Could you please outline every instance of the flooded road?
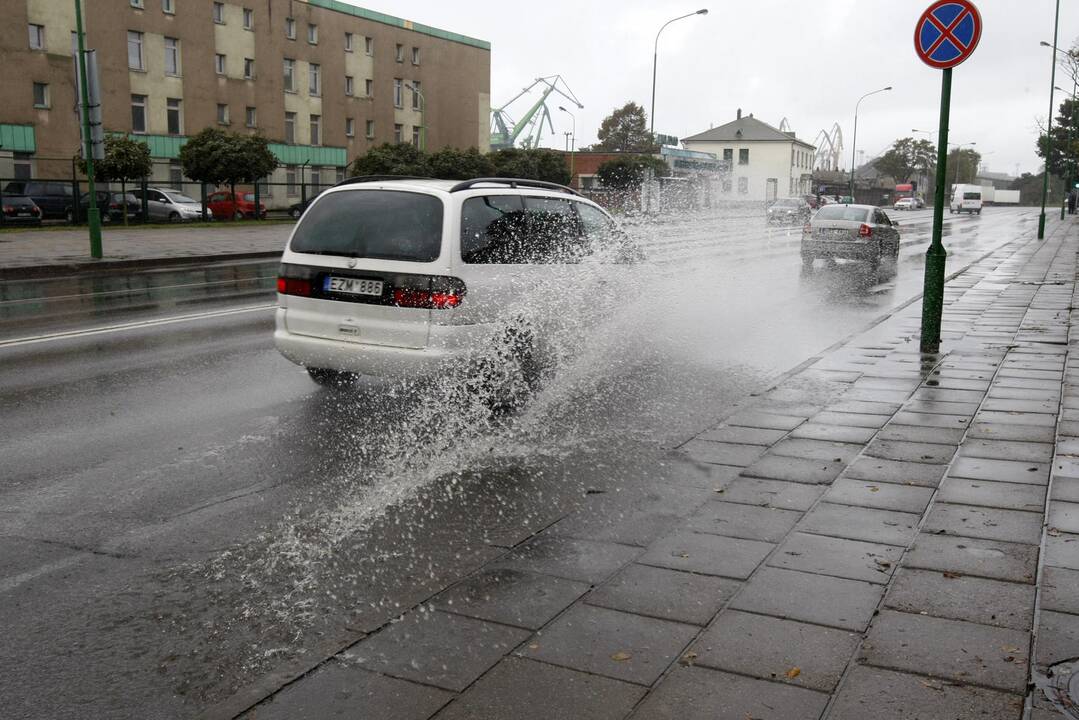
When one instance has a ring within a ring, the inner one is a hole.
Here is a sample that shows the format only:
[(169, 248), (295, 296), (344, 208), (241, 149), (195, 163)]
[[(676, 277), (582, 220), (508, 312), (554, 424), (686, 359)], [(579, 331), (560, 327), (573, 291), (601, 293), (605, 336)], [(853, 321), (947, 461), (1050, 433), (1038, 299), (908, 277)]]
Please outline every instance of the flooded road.
[[(160, 304), (151, 290), (132, 303), (116, 302), (107, 316), (52, 305), (39, 331), (24, 306), (0, 334), (0, 437), (5, 437), (0, 501), (0, 597), (3, 601), (0, 691), (9, 717), (187, 717), (228, 697), (269, 671), (338, 651), (554, 522), (575, 523), (574, 535), (643, 544), (666, 531), (664, 510), (693, 500), (699, 488), (656, 490), (656, 478), (673, 471), (666, 450), (730, 412), (780, 375), (919, 294), (931, 214), (897, 212), (904, 242), (895, 276), (880, 276), (859, 263), (840, 263), (803, 270), (797, 247), (801, 228), (766, 228), (761, 220), (695, 216), (631, 228), (650, 260), (604, 282), (603, 297), (583, 295), (555, 307), (565, 316), (557, 341), (560, 359), (538, 394), (516, 413), (493, 417), (478, 406), (447, 401), (458, 377), (418, 389), (371, 381), (343, 393), (320, 389), (272, 348), (272, 300), (256, 274), (227, 280), (171, 278), (169, 285), (213, 300), (205, 309)], [(950, 273), (1037, 227), (1030, 210), (991, 208), (980, 216), (945, 217)]]

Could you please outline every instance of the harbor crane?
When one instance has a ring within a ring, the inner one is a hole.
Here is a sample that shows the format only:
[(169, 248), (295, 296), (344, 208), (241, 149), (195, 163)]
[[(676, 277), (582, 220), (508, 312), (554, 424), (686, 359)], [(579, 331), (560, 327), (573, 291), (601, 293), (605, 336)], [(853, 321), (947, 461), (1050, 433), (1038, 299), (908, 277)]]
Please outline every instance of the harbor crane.
[(815, 159), (815, 168), (819, 170), (832, 171), (839, 171), (844, 149), (842, 131), (837, 121), (833, 126), (830, 132), (821, 129), (814, 142), (817, 149)]
[[(490, 142), (492, 151), (517, 146), (524, 148), (534, 148), (539, 147), (543, 138), (545, 125), (554, 134), (553, 124), (550, 111), (546, 104), (547, 99), (554, 93), (561, 95), (580, 109), (584, 107), (560, 75), (539, 78), (499, 108), (492, 109), (492, 122)], [(539, 99), (515, 122), (506, 109), (538, 86), (542, 89)]]

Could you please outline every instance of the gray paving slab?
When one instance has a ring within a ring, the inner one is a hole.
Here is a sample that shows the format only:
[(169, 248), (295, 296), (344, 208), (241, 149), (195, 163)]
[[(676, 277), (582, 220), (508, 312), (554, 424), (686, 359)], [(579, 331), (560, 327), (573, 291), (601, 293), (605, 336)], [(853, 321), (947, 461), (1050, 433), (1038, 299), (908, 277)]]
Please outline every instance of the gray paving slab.
[(454, 697), (452, 693), (375, 673), (344, 662), (331, 661), (300, 680), (293, 683), (243, 716), (247, 720), (322, 720), (326, 718), (363, 718), (367, 720), (426, 720)]
[(902, 549), (894, 546), (794, 532), (769, 560), (769, 566), (833, 576), (881, 584), (887, 583), (902, 553)]
[(579, 513), (566, 517), (548, 530), (548, 534), (578, 539), (609, 542), (632, 546), (645, 547), (658, 538), (666, 535), (683, 521), (681, 516), (663, 512), (655, 512), (634, 508), (614, 511), (607, 515), (598, 517), (589, 513)]
[(823, 535), (905, 547), (912, 542), (916, 533), (920, 515), (916, 514), (822, 502), (809, 512), (798, 526), (798, 531)]
[(900, 409), (901, 405), (897, 403), (887, 403), (867, 401), (854, 401), (844, 400), (828, 406), (827, 410), (833, 412), (866, 414), (875, 415), (892, 415)]
[(686, 521), (686, 527), (694, 531), (763, 541), (775, 543), (780, 541), (794, 526), (802, 516), (800, 512), (768, 507), (763, 507), (718, 501), (713, 501), (704, 504), (697, 512)]
[(992, 459), (1000, 459), (1023, 462), (1047, 463), (1051, 461), (1053, 456), (1053, 443), (1024, 442), (1001, 440), (976, 439), (968, 438), (963, 443), (960, 453), (961, 457), (972, 457)]
[(714, 464), (744, 467), (752, 463), (766, 451), (766, 447), (758, 445), (738, 444), (695, 439), (683, 445), (679, 450), (689, 458), (694, 461)]
[(828, 701), (828, 694), (791, 686), (698, 667), (677, 667), (645, 700), (631, 718), (638, 720), (818, 720)]
[(1023, 412), (983, 409), (977, 413), (974, 419), (976, 423), (1023, 425), (1030, 425), (1042, 427), (1055, 427), (1057, 419), (1055, 415), (1043, 413)]
[(854, 632), (743, 612), (729, 610), (722, 613), (717, 620), (689, 649), (695, 653), (694, 664), (827, 692), (831, 692), (837, 684), (860, 639), (860, 635)]
[(1046, 610), (1039, 612), (1035, 662), (1043, 668), (1057, 663), (1075, 659), (1079, 654), (1079, 615), (1069, 614)]
[(413, 611), (394, 624), (352, 646), (349, 651), (352, 660), (363, 665), (366, 669), (458, 692), (463, 690), (529, 636), (528, 631), (437, 611), (431, 612)]
[(844, 468), (843, 462), (836, 462), (775, 455), (768, 454), (742, 471), (742, 476), (780, 480), (810, 484), (830, 484)]
[(1054, 460), (1052, 464), (1054, 474), (1070, 477), (1079, 477), (1079, 458), (1064, 456), (1057, 456)]
[(938, 502), (932, 507), (924, 525), (924, 532), (1020, 543), (1035, 545), (1040, 544), (1043, 513), (1001, 509), (997, 508), (954, 504)]
[(1044, 443), (1052, 443), (1054, 439), (1054, 428), (1050, 426), (1046, 427), (1031, 425), (1023, 425), (999, 423), (987, 423), (977, 422), (972, 424), (967, 435), (968, 439), (978, 439)]
[(731, 502), (803, 511), (808, 510), (826, 489), (822, 486), (817, 486), (773, 480), (753, 478), (738, 478), (717, 495), (727, 502)]
[(713, 489), (723, 487), (731, 482), (740, 473), (740, 468), (734, 467), (694, 462), (680, 455), (675, 451), (666, 455), (662, 463), (661, 472), (657, 474), (656, 480), (677, 487)]
[(442, 712), (436, 716), (436, 720), (505, 720), (508, 716), (518, 720), (622, 720), (645, 693), (641, 686), (512, 656), (504, 659)]
[(988, 398), (982, 405), (982, 410), (989, 411), (1024, 413), (1042, 413), (1055, 416), (1059, 408), (1057, 402), (1001, 399)]
[(506, 568), (482, 571), (438, 595), (432, 602), (437, 609), (472, 617), (537, 630), (588, 591), (591, 586), (587, 583)]
[(938, 427), (947, 429), (964, 428), (970, 423), (971, 415), (958, 416), (908, 411), (904, 409), (896, 414), (893, 419), (894, 423), (905, 425), (914, 425), (924, 427)]
[(802, 417), (750, 411), (744, 411), (726, 419), (726, 424), (730, 425), (759, 428), (790, 431), (805, 422), (806, 418)]
[[(1061, 392), (1059, 388), (1049, 389), (1017, 388), (994, 386), (988, 394), (988, 397), (996, 399), (1030, 400), (1041, 402), (1052, 402), (1056, 403), (1060, 402), (1060, 398)], [(1067, 401), (1064, 407), (1068, 407)]]
[(746, 579), (771, 551), (775, 546), (769, 543), (686, 531), (682, 531), (656, 542), (637, 562), (644, 564), (697, 573), (740, 579)]
[(857, 444), (808, 439), (788, 438), (778, 443), (770, 449), (770, 454), (824, 461), (826, 462), (849, 463), (862, 449), (862, 444)]
[(931, 443), (943, 445), (957, 447), (964, 436), (964, 429), (960, 427), (954, 428), (947, 428), (907, 425), (895, 423), (889, 423), (879, 433), (875, 439), (885, 441), (897, 441), (921, 443)]
[(1061, 387), (1059, 379), (1053, 380), (1031, 379), (1027, 379), (1012, 377), (1006, 375), (997, 378), (994, 383), (994, 386), (1021, 389), (1032, 389), (1036, 390), (1045, 389), (1057, 389)]
[(912, 396), (913, 401), (976, 404), (980, 403), (986, 394), (984, 390), (957, 389), (927, 386), (922, 386)]
[(878, 584), (770, 567), (765, 567), (756, 572), (731, 604), (731, 608), (861, 632), (867, 628), (885, 588)]
[(830, 441), (844, 443), (865, 443), (872, 439), (877, 431), (873, 428), (835, 425), (813, 422), (807, 422), (791, 433), (790, 437), (795, 438)]
[(741, 587), (741, 583), (727, 579), (637, 564), (632, 564), (606, 583), (593, 591), (586, 599), (586, 603), (616, 610), (697, 625), (706, 625), (721, 608)]
[(921, 533), (903, 560), (906, 567), (943, 571), (1022, 583), (1034, 583), (1037, 568), (1038, 548), (1032, 545)]
[(1048, 523), (1049, 527), (1055, 528), (1062, 532), (1074, 534), (1079, 534), (1079, 503), (1066, 502), (1060, 501), (1053, 501), (1050, 506), (1048, 518)]
[(925, 487), (936, 487), (947, 468), (946, 465), (907, 462), (862, 456), (844, 470), (843, 477), (879, 482), (915, 485)]
[(943, 377), (938, 375), (927, 380), (923, 383), (923, 387), (928, 388), (935, 388), (945, 390), (963, 390), (984, 392), (988, 390), (991, 382), (987, 379), (979, 379), (948, 377)]
[(1070, 478), (1059, 476), (1053, 477), (1050, 493), (1051, 500), (1068, 502), (1079, 503), (1079, 478)]
[(965, 457), (960, 456), (955, 460), (948, 474), (955, 477), (1018, 483), (1044, 485), (1048, 483), (1049, 471), (1049, 465), (1044, 463), (1022, 462), (1005, 460)]
[(676, 660), (700, 628), (693, 626), (578, 603), (516, 651), (517, 655), (569, 668), (642, 685), (652, 685), (667, 667)]
[(1079, 570), (1079, 534), (1055, 533), (1049, 532), (1045, 540), (1045, 556), (1044, 563), (1049, 566), (1061, 567), (1075, 570)]
[(1079, 571), (1062, 568), (1048, 566), (1044, 568), (1042, 579), (1040, 605), (1041, 609), (1074, 614), (1079, 614)]
[(946, 477), (941, 483), (937, 497), (939, 501), (943, 502), (1037, 512), (1043, 510), (1046, 492), (1044, 486), (950, 477)]
[(1061, 436), (1057, 441), (1055, 447), (1055, 451), (1058, 455), (1079, 456), (1079, 438), (1069, 436), (1065, 436), (1065, 433), (1061, 432)]
[(1027, 631), (1031, 628), (1034, 607), (1035, 589), (1032, 585), (902, 567), (897, 573), (885, 599), (885, 607), (913, 614), (923, 613), (932, 616)]
[(1015, 693), (1025, 692), (1029, 636), (1027, 632), (917, 614), (903, 613), (891, 610), (882, 610), (871, 627), (862, 648), (861, 661), (870, 665), (933, 676), (956, 682), (970, 683)]
[(888, 423), (892, 416), (888, 414), (853, 413), (829, 411), (824, 411), (812, 417), (810, 421), (815, 424), (826, 424), (869, 428), (878, 429)]
[(1020, 720), (1023, 712), (1023, 696), (963, 684), (931, 680), (920, 676), (873, 667), (854, 666), (837, 694), (826, 720), (990, 720)]
[(955, 452), (956, 446), (931, 443), (887, 440), (876, 438), (866, 447), (865, 452), (866, 456), (908, 462), (939, 464), (945, 464), (950, 461)]
[(979, 404), (975, 402), (948, 402), (921, 400), (913, 400), (904, 404), (903, 413), (933, 414), (951, 416), (966, 419), (971, 417), (978, 410)]
[(823, 496), (826, 502), (922, 514), (934, 494), (931, 488), (889, 483), (879, 483), (851, 478), (839, 477)]
[(509, 568), (571, 579), (595, 584), (605, 579), (635, 558), (641, 552), (640, 548), (612, 543), (573, 539), (547, 535), (541, 535), (490, 566), (492, 568)]
[(717, 442), (738, 443), (767, 446), (773, 444), (786, 435), (788, 431), (738, 426), (722, 425), (699, 435), (697, 439)]

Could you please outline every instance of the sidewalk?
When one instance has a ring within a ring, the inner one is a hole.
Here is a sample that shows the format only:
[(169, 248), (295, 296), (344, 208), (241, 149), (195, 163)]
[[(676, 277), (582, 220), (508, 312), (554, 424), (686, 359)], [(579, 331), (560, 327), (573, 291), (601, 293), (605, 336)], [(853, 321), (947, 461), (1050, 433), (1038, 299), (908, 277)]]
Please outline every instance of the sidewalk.
[(672, 453), (672, 468), (645, 495), (606, 499), (562, 520), (320, 665), (271, 696), (270, 689), (293, 679), (282, 675), (211, 710), (206, 717), (289, 718), (355, 717), (402, 720), (519, 719), (897, 720), (1063, 718), (1049, 694), (1069, 683), (1065, 662), (1079, 656), (1079, 357), (1072, 357), (1076, 266), (1079, 224), (1051, 221), (1045, 242), (1024, 236), (993, 253), (947, 284), (943, 353), (925, 357), (918, 353), (920, 301), (820, 358)]

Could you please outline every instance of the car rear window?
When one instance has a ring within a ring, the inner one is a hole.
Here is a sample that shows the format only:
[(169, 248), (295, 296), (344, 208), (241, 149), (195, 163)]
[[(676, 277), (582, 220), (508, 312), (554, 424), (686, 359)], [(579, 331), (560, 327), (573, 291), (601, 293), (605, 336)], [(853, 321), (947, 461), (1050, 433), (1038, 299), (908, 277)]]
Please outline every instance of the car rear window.
[(819, 210), (814, 219), (817, 220), (841, 220), (857, 222), (865, 222), (868, 216), (868, 212), (865, 208), (861, 208), (839, 205), (830, 205)]
[(980, 200), (981, 196), (980, 192), (966, 192), (962, 195), (964, 200)]
[(443, 203), (436, 197), (419, 193), (382, 190), (352, 190), (331, 193), (312, 204), (297, 227), (289, 247), (295, 252), (363, 258), (424, 262), (434, 261), (440, 254), (443, 219)]

